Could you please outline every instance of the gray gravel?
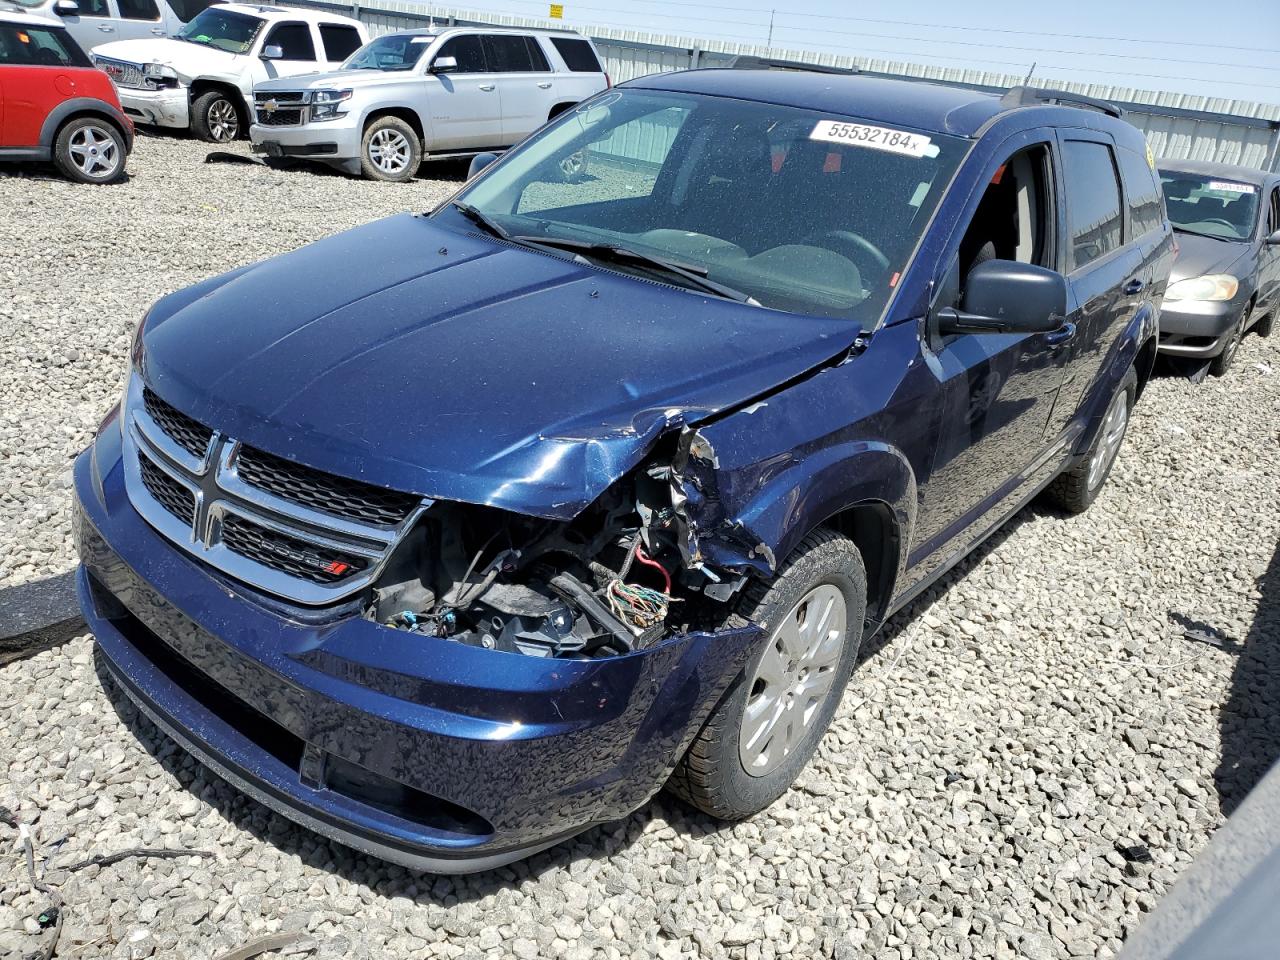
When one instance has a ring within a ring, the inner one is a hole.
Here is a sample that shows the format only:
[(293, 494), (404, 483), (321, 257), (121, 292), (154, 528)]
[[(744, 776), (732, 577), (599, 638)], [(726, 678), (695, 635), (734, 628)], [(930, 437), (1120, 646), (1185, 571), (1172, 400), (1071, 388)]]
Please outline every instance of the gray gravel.
[[(1276, 604), (1260, 604), (1259, 584), (1280, 535), (1280, 339), (1249, 338), (1230, 377), (1195, 387), (1173, 377), (1155, 380), (1141, 404), (1108, 488), (1088, 515), (1073, 519), (1027, 510), (989, 548), (896, 620), (857, 672), (831, 734), (796, 789), (751, 822), (723, 826), (662, 797), (631, 817), (493, 874), (456, 879), (414, 875), (325, 842), (241, 796), (172, 746), (100, 676), (88, 637), (0, 669), (0, 800), (29, 824), (69, 905), (60, 956), (208, 958), (271, 930), (307, 930), (323, 957), (862, 957), (1110, 957), (1280, 748)], [(204, 144), (145, 136), (130, 164), (130, 183), (100, 190), (32, 177), (0, 177), (0, 397), (0, 585), (23, 583), (70, 568), (67, 468), (121, 388), (127, 335), (150, 301), (189, 282), (396, 210), (426, 208), (455, 188), (457, 179), (395, 187), (315, 174), (202, 164)], [(16, 956), (40, 943), (31, 918), (46, 901), (28, 891), (20, 858), (0, 852), (0, 956)], [(59, 865), (138, 845), (210, 848), (214, 858), (125, 862), (66, 875)], [(1181, 639), (1170, 612), (1216, 628), (1235, 641), (1224, 649)], [(1151, 863), (1128, 863), (1116, 846), (1148, 846)], [(0, 825), (0, 850), (9, 850), (12, 831)]]

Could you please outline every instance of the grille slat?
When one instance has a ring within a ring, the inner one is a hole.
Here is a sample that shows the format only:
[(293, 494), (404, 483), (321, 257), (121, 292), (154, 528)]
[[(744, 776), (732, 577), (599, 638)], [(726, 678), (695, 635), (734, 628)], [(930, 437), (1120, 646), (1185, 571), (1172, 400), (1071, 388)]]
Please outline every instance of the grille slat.
[(203, 459), (210, 443), (213, 431), (179, 411), (166, 402), (148, 388), (143, 393), (144, 405), (148, 414), (172, 440), (195, 457)]
[(359, 573), (366, 567), (364, 559), (310, 543), (265, 527), (234, 515), (224, 517), (221, 533), (221, 542), (230, 550), (255, 562), (316, 583), (333, 584)]
[(153, 89), (154, 85), (149, 83), (144, 76), (143, 69), (140, 65), (108, 58), (96, 57), (96, 64), (103, 72), (107, 73), (118, 86), (136, 89)]
[(188, 525), (194, 523), (195, 499), (191, 492), (158, 467), (146, 455), (141, 455), (138, 459), (143, 482), (150, 494), (171, 514)]
[(283, 126), (300, 125), (302, 121), (302, 110), (282, 108), (273, 112), (264, 110), (259, 107), (257, 111), (257, 123), (262, 126), (271, 126), (278, 127)]
[(238, 457), (237, 470), (240, 479), (251, 485), (285, 499), (344, 519), (380, 525), (394, 525), (405, 519), (421, 500), (417, 497), (330, 474), (304, 466), (244, 445)]

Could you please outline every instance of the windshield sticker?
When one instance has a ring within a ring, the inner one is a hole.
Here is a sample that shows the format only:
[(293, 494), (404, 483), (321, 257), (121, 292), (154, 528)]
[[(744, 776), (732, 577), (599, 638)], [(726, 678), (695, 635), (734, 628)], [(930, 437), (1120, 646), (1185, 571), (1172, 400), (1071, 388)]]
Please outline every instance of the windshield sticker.
[(836, 120), (822, 120), (816, 124), (809, 139), (860, 146), (916, 157), (937, 156), (938, 150), (928, 136), (888, 128)]
[(430, 43), (437, 38), (433, 36), (415, 36), (410, 38), (410, 44), (421, 44)]
[(1225, 181), (1210, 181), (1208, 185), (1209, 189), (1215, 191), (1245, 194), (1250, 194), (1255, 192), (1255, 187), (1252, 185), (1241, 183)]

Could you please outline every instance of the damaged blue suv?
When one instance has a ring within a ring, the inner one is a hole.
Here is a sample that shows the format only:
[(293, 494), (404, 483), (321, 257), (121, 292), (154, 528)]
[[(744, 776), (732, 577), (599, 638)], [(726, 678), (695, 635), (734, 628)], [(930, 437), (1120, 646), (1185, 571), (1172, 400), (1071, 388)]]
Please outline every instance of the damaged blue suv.
[(1144, 139), (1106, 103), (1022, 88), (1002, 97), (932, 85), (856, 77), (711, 70), (645, 78), (590, 99), (477, 173), (454, 199), (429, 214), (392, 217), (163, 297), (139, 325), (125, 394), (75, 466), (80, 599), (109, 671), (145, 714), (209, 767), (269, 807), (339, 842), (420, 869), (456, 873), (498, 866), (637, 808), (663, 786), (716, 817), (744, 818), (780, 797), (808, 760), (832, 718), (865, 638), (1042, 490), (1068, 512), (1086, 509), (1106, 480), (1156, 353), (1158, 312), (1174, 250)]

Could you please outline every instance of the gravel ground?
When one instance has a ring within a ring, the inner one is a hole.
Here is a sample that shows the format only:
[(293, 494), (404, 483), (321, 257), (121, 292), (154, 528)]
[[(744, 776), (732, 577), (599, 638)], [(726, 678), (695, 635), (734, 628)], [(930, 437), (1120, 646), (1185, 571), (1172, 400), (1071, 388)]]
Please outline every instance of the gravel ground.
[[(1280, 528), (1280, 339), (1249, 338), (1230, 376), (1195, 387), (1177, 378), (1157, 378), (1142, 401), (1108, 488), (1087, 516), (1068, 519), (1032, 509), (903, 615), (867, 651), (831, 733), (795, 790), (751, 822), (722, 826), (667, 799), (510, 868), (467, 879), (415, 875), (330, 844), (242, 797), (175, 748), (102, 677), (88, 637), (0, 669), (0, 799), (28, 823), (68, 904), (60, 956), (209, 958), (271, 930), (308, 930), (323, 957), (779, 957), (1110, 957), (1280, 749), (1275, 549)], [(0, 586), (27, 582), (71, 567), (67, 469), (120, 389), (128, 334), (151, 300), (184, 284), (387, 213), (429, 206), (455, 188), (458, 178), (394, 187), (307, 173), (202, 163), (206, 146), (175, 138), (141, 138), (126, 186), (95, 190), (37, 177), (0, 177), (0, 272), (6, 293), (0, 315)], [(0, 956), (16, 956), (40, 944), (32, 917), (49, 899), (29, 891), (20, 858), (0, 852)], [(125, 862), (67, 873), (70, 862), (138, 845), (212, 850), (206, 857)], [(1222, 647), (1183, 640), (1174, 614), (1228, 636)], [(1128, 863), (1116, 848), (1146, 845), (1151, 861)], [(1272, 565), (1272, 599), (1263, 599), (1258, 579)]]

